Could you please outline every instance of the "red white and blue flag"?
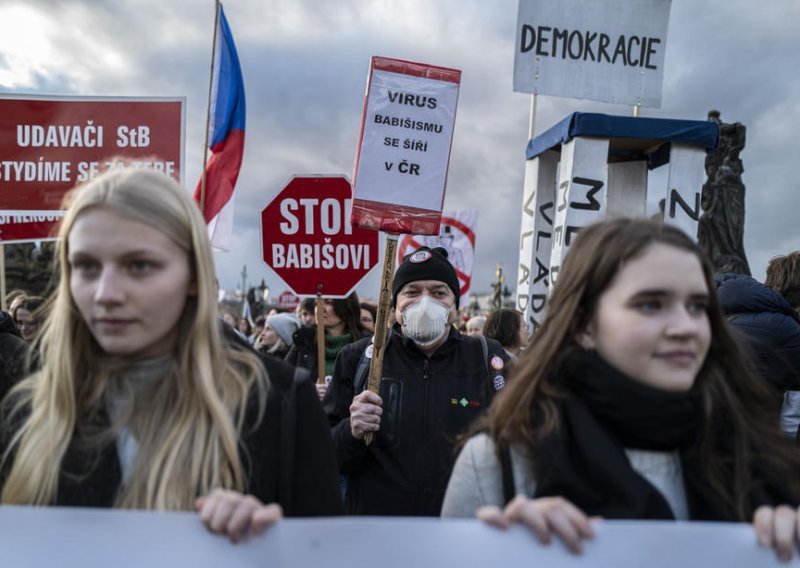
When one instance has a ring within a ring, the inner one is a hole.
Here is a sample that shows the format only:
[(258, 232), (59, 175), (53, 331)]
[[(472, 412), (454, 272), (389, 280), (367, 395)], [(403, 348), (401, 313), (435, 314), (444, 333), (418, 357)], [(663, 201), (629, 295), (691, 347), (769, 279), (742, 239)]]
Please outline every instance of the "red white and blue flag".
[[(234, 41), (221, 4), (219, 6), (211, 86), (211, 96), (209, 110), (209, 145), (212, 155), (206, 166), (206, 188), (203, 214), (208, 226), (212, 244), (216, 249), (229, 250), (233, 226), (234, 189), (242, 162), (245, 134), (245, 95), (243, 78)], [(194, 192), (194, 199), (200, 204), (202, 178)]]

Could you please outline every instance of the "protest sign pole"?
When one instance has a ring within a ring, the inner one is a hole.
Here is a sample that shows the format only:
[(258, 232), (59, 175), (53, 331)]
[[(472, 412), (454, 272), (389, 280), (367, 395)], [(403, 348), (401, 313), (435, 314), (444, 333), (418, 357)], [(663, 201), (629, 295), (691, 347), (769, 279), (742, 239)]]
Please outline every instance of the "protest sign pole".
[(316, 332), (318, 371), (317, 384), (325, 384), (325, 340), (324, 317), (324, 300), (321, 291), (323, 285), (319, 284), (315, 303), (316, 321), (317, 328)]
[[(388, 333), (387, 327), (388, 317), (391, 301), (391, 291), (395, 264), (395, 260), (398, 238), (398, 234), (387, 234), (384, 261), (381, 279), (380, 293), (375, 325), (375, 332), (373, 340), (373, 352), (368, 377), (367, 388), (377, 394), (379, 390), (380, 384), (385, 341)], [(370, 445), (373, 439), (373, 432), (367, 432), (364, 438), (365, 444)]]
[(212, 47), (208, 96), (205, 130), (204, 144), (202, 153), (203, 161), (201, 175), (200, 211), (205, 215), (206, 177), (206, 173), (208, 146), (210, 123), (211, 104), (213, 84), (214, 68), (214, 62), (216, 54), (216, 42), (220, 4), (220, 0), (215, 0), (215, 8), (214, 29), (212, 39)]
[(533, 139), (535, 134), (535, 129), (537, 106), (537, 95), (532, 93), (531, 99), (531, 103), (529, 123), (529, 134), (528, 136), (529, 140)]

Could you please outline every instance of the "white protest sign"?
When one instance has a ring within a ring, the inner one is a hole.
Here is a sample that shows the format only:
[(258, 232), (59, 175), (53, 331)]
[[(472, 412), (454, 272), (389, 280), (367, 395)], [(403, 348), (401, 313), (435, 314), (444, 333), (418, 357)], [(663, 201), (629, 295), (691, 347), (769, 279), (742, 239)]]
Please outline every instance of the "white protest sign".
[(704, 167), (706, 155), (704, 150), (689, 145), (676, 143), (672, 145), (669, 166), (669, 176), (667, 186), (668, 195), (666, 197), (664, 216), (665, 222), (675, 225), (697, 242), (698, 221), (702, 212), (701, 205), (701, 191), (705, 177), (705, 171)]
[(551, 291), (556, 282), (564, 259), (573, 239), (582, 228), (605, 219), (606, 207), (607, 163), (609, 140), (601, 138), (577, 137), (562, 145), (558, 186), (556, 190), (555, 211), (549, 273)]
[[(459, 566), (465, 568), (548, 566), (546, 567), (685, 568), (720, 566), (727, 568), (780, 567), (773, 551), (758, 546), (752, 526), (732, 523), (613, 521), (595, 523), (596, 539), (586, 542), (582, 556), (571, 555), (560, 542), (543, 547), (528, 529), (518, 526), (504, 532), (474, 520), (448, 519), (353, 517), (310, 519), (286, 519), (257, 536), (232, 545), (224, 536), (209, 534), (195, 513), (165, 513), (100, 509), (1, 506), (0, 511), (0, 537), (4, 565), (20, 568), (48, 566), (71, 568), (164, 566), (304, 568), (316, 566), (356, 568), (390, 568)], [(795, 553), (794, 567), (800, 565)]]
[(393, 233), (426, 235), (438, 233), (443, 203), (459, 90), (461, 71), (380, 57), (372, 57), (354, 177), (354, 199), (351, 222), (356, 226)]
[(529, 333), (535, 332), (543, 323), (546, 312), (546, 304), (549, 293), (549, 273), (555, 206), (555, 197), (559, 154), (553, 151), (548, 151), (526, 162), (520, 241), (519, 272), (517, 286), (517, 310), (523, 313)]
[(659, 108), (661, 101), (667, 33), (671, 0), (519, 0), (515, 53), (513, 91)]

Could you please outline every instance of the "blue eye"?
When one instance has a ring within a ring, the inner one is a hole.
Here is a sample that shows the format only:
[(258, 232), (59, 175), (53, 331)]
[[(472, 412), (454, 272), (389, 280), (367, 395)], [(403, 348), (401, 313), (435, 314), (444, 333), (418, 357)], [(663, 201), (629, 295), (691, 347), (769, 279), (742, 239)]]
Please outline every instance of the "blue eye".
[(708, 309), (708, 302), (704, 300), (694, 301), (688, 304), (687, 309), (690, 313), (695, 314), (699, 314), (706, 313)]
[(90, 277), (99, 272), (101, 266), (97, 262), (89, 260), (78, 260), (70, 263), (71, 270), (78, 273), (84, 277)]
[(659, 310), (662, 306), (661, 301), (653, 299), (651, 300), (643, 300), (638, 302), (633, 305), (638, 310), (644, 312), (654, 312)]
[(146, 274), (154, 268), (154, 264), (152, 262), (145, 260), (134, 260), (129, 263), (129, 269), (132, 274), (137, 275), (141, 275)]

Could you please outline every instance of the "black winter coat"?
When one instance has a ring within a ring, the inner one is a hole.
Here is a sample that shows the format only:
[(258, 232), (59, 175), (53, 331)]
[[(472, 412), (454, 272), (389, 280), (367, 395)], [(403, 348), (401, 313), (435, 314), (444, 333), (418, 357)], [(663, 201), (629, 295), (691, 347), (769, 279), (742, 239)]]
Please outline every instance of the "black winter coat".
[(498, 342), (487, 338), (488, 361), (483, 359), (483, 350), (479, 339), (463, 336), (453, 327), (445, 343), (428, 359), (411, 340), (404, 337), (397, 324), (391, 332), (388, 344), (385, 349), (380, 394), (384, 405), (380, 429), (369, 447), (351, 435), (349, 410), (354, 394), (354, 379), (360, 358), (371, 339), (365, 338), (343, 348), (337, 359), (333, 379), (322, 402), (331, 424), (341, 472), (349, 476), (345, 507), (348, 514), (364, 515), (439, 516), (445, 490), (455, 459), (456, 440), (489, 405), (496, 389), (504, 384), (501, 376), (508, 363), (509, 357)]
[(317, 377), (317, 358), (316, 335), (316, 328), (312, 327), (304, 326), (296, 330), (293, 335), (293, 344), (283, 360), (293, 368), (297, 367), (308, 370), (312, 377)]
[[(342, 508), (336, 469), (336, 459), (330, 439), (328, 426), (320, 405), (313, 382), (307, 379), (297, 384), (296, 393), (294, 451), (293, 463), (287, 464), (281, 445), (283, 423), (284, 399), (290, 391), (294, 377), (293, 371), (283, 363), (262, 357), (270, 381), (264, 419), (253, 430), (253, 420), (246, 419), (240, 444), (247, 474), (247, 492), (254, 495), (265, 503), (279, 502), (287, 516), (324, 516), (341, 514)], [(92, 451), (71, 446), (65, 457), (59, 482), (57, 498), (53, 505), (68, 506), (111, 507), (121, 482), (121, 471), (115, 440), (98, 450)], [(287, 488), (279, 488), (279, 479), (287, 467), (291, 468), (293, 484), (289, 489), (290, 500), (283, 499)], [(102, 408), (98, 413), (98, 425), (107, 427), (109, 418)], [(10, 433), (4, 427), (0, 451), (4, 451)]]
[(716, 277), (717, 291), (723, 310), (731, 323), (744, 339), (759, 375), (778, 390), (781, 395), (786, 390), (800, 390), (800, 317), (784, 297), (778, 292), (747, 276), (732, 274), (724, 274)]

